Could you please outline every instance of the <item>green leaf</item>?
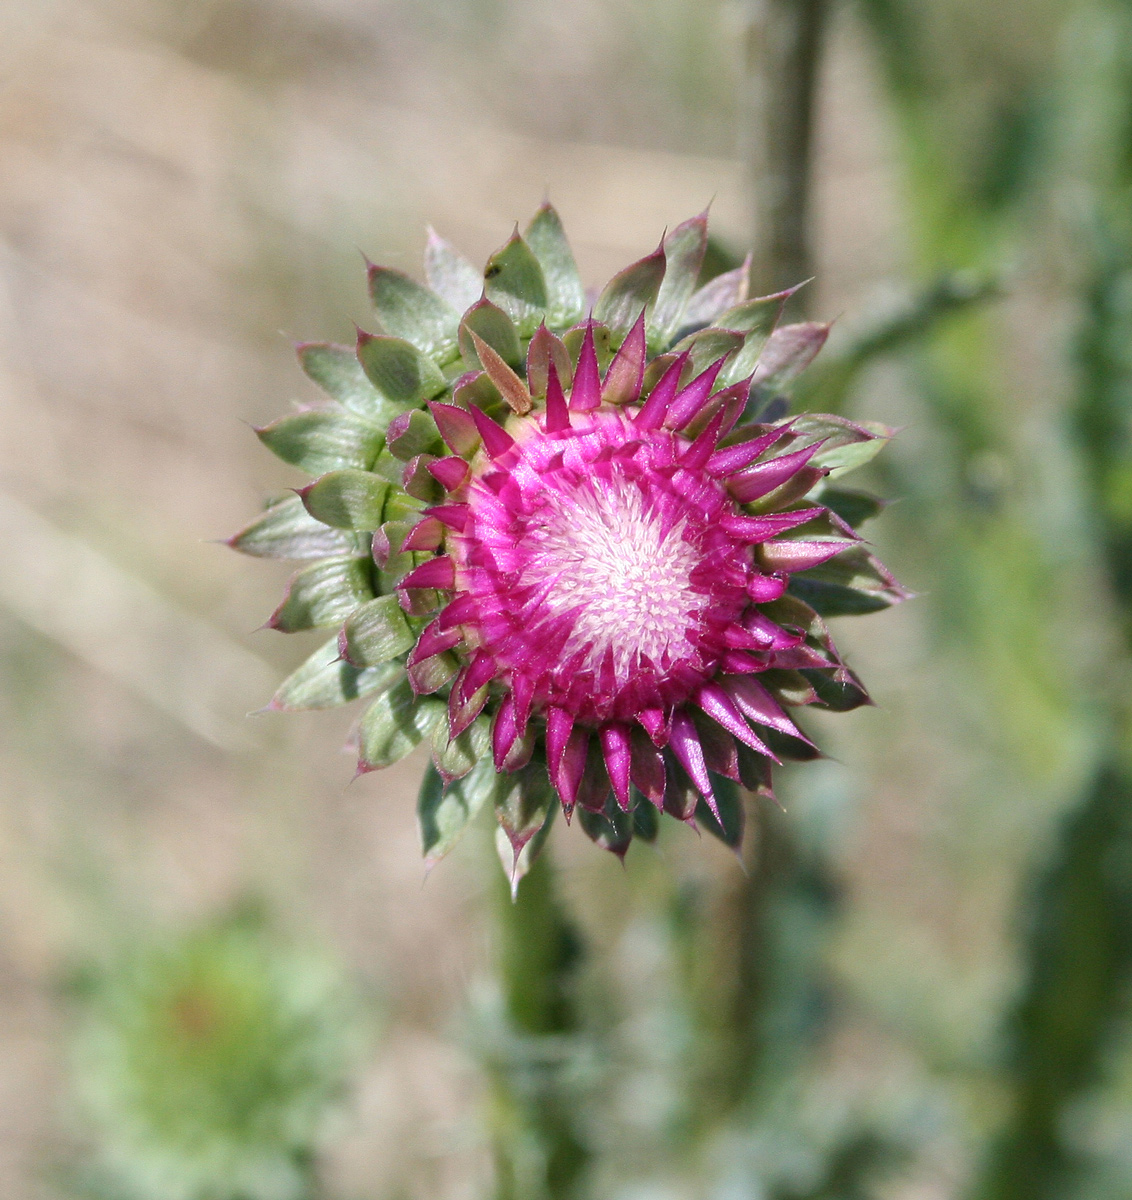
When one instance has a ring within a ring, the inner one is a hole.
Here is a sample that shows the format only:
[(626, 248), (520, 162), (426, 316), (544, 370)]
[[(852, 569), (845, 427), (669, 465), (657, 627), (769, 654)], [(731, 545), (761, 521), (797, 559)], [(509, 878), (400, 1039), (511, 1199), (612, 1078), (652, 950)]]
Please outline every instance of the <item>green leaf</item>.
[(810, 461), (812, 465), (828, 469), (834, 479), (854, 470), (871, 460), (887, 443), (895, 431), (889, 427), (875, 422), (854, 423), (838, 416), (805, 413), (793, 420), (792, 427), (798, 439), (790, 445), (793, 450), (820, 440), (825, 443)]
[(259, 557), (300, 560), (355, 553), (365, 548), (357, 536), (338, 529), (329, 528), (309, 513), (298, 495), (293, 495), (271, 507), (226, 542), (230, 547), (248, 555)]
[(388, 482), (367, 471), (352, 469), (330, 471), (300, 491), (299, 495), (311, 516), (327, 525), (337, 528), (361, 531), (373, 531), (381, 524), (385, 500), (390, 488)]
[(334, 637), (318, 649), (282, 683), (267, 707), (272, 711), (291, 712), (335, 707), (386, 689), (404, 674), (400, 663), (390, 662), (374, 668), (358, 669), (340, 657), (338, 638)]
[(459, 313), (463, 313), (480, 297), (483, 287), (483, 277), (475, 266), (429, 226), (424, 262), (426, 278), (432, 290), (445, 300)]
[[(613, 357), (612, 334), (607, 327), (595, 322), (592, 326), (595, 350), (600, 370), (605, 373)], [(564, 332), (562, 341), (571, 359), (571, 371), (576, 370), (586, 330), (581, 326)]]
[(750, 269), (750, 256), (743, 265), (717, 275), (692, 295), (683, 314), (684, 328), (712, 325), (720, 325), (725, 328), (740, 328), (722, 321), (722, 315), (746, 300)]
[(879, 514), (886, 505), (885, 501), (868, 493), (858, 490), (824, 487), (813, 496), (815, 501), (829, 508), (855, 529)]
[(745, 334), (743, 347), (728, 366), (725, 374), (727, 382), (736, 382), (752, 376), (756, 371), (771, 333), (781, 313), (786, 293), (779, 293), (770, 296), (753, 299), (724, 312), (715, 324), (722, 329), (734, 330)]
[(702, 797), (697, 805), (695, 813), (697, 824), (731, 848), (737, 850), (742, 843), (745, 815), (742, 797), (736, 784), (726, 777), (711, 772), (711, 782), (720, 816), (718, 821)]
[(554, 813), (558, 807), (557, 797), (549, 780), (545, 762), (537, 758), (514, 773), (497, 775), (493, 797), (495, 814), (499, 825), (496, 844), (501, 860), (511, 882), (514, 895), (520, 880), (532, 864), (548, 833)]
[(361, 718), (358, 731), (359, 771), (381, 769), (405, 757), (431, 733), (438, 722), (446, 719), (446, 704), (435, 697), (416, 697), (407, 679), (402, 679), (370, 705)]
[[(510, 411), (499, 390), (484, 371), (466, 378), (466, 382), (457, 385), (453, 392), (453, 401), (456, 406), (471, 409), (474, 405), (503, 424)], [(466, 456), (470, 455), (479, 443), (478, 433), (472, 446), (471, 442), (460, 451)]]
[[(800, 672), (812, 686), (818, 697), (818, 705), (836, 712), (848, 712), (869, 703), (868, 694), (853, 674), (846, 670), (832, 672), (816, 669), (805, 669)], [(777, 749), (769, 735), (766, 740), (773, 748)], [(779, 748), (780, 757), (784, 756)], [(809, 756), (817, 757), (816, 753)]]
[(383, 447), (369, 469), (381, 478), (392, 484), (394, 489), (401, 489), (403, 476), (406, 463), (392, 454), (388, 449)]
[(530, 247), (516, 232), (506, 245), (490, 257), (484, 271), (485, 288), (487, 296), (504, 310), (515, 322), (521, 335), (530, 338), (545, 316), (549, 300), (547, 286), (539, 260)]
[(459, 669), (460, 661), (454, 653), (445, 652), (432, 656), (412, 666), (408, 672), (418, 692), (424, 694), (436, 692), (453, 678)]
[[(692, 372), (697, 375), (719, 359), (744, 347), (745, 335), (741, 332), (722, 329), (706, 329), (688, 335), (673, 347), (673, 353), (680, 353), (686, 350), (691, 352)], [(733, 367), (727, 369), (729, 374), (734, 374)]]
[(430, 869), (455, 845), (471, 821), (493, 795), (497, 777), (491, 757), (479, 760), (467, 775), (445, 787), (442, 777), (431, 763), (427, 767), (418, 798), (417, 815), (426, 869)]
[(422, 410), (412, 410), (398, 418), (392, 423), (388, 431), (387, 447), (391, 454), (404, 462), (424, 453), (445, 454), (445, 450), (441, 436), (434, 420), (430, 414)]
[[(740, 778), (744, 787), (754, 795), (775, 799), (772, 783), (772, 763), (770, 759), (737, 741), (736, 746)], [(812, 688), (799, 674), (796, 681), (808, 700), (817, 698)], [(797, 672), (778, 672), (783, 676), (795, 676)], [(797, 686), (791, 694), (798, 694)], [(783, 699), (780, 692), (779, 699)]]
[(659, 811), (655, 806), (634, 789), (636, 802), (631, 811), (632, 819), (632, 835), (650, 843), (655, 841), (659, 832)]
[(621, 810), (611, 795), (602, 812), (596, 813), (580, 807), (576, 812), (582, 828), (586, 835), (600, 847), (623, 858), (633, 838), (634, 817), (632, 813), (626, 813)]
[(791, 577), (790, 590), (823, 616), (852, 615), (871, 612), (900, 603), (911, 595), (876, 557), (863, 546), (857, 545), (846, 549), (827, 563)]
[(369, 601), (354, 610), (347, 618), (340, 637), (339, 647), (343, 657), (356, 667), (363, 668), (378, 666), (410, 650), (416, 642), (416, 638), (395, 595), (385, 595)]
[(534, 835), (521, 848), (516, 856), (513, 852), (513, 847), (506, 833), (502, 827), (497, 828), (495, 838), (496, 850), (502, 865), (509, 878), (513, 902), (517, 901), (519, 885), (531, 869), (542, 850), (553, 826), (558, 809), (557, 804), (551, 804), (544, 822)]
[(831, 617), (851, 615), (863, 615), (881, 610), (891, 605), (894, 601), (883, 599), (842, 585), (796, 575), (791, 578), (789, 592), (805, 602), (823, 617)]
[(459, 340), (461, 355), (469, 369), (474, 370), (483, 367), (470, 334), (474, 332), (479, 338), (493, 348), (508, 365), (516, 369), (521, 366), (523, 358), (519, 334), (510, 316), (485, 297), (477, 302), (465, 313), (459, 329)]
[(558, 213), (547, 203), (540, 207), (525, 231), (525, 240), (539, 260), (546, 286), (548, 299), (547, 322), (552, 328), (560, 330), (573, 325), (585, 315), (585, 293), (572, 251), (567, 240)]
[(707, 245), (707, 214), (703, 213), (680, 224), (664, 240), (666, 267), (652, 316), (652, 325), (658, 345), (666, 346), (680, 327), (685, 310), (694, 291)]
[(300, 364), (306, 375), (334, 399), (383, 430), (400, 409), (379, 392), (365, 375), (353, 348), (327, 343), (310, 343), (298, 346)]
[(401, 546), (416, 522), (404, 520), (386, 520), (375, 534), (373, 544), (374, 558), (379, 568), (378, 575), (379, 586), (377, 590), (381, 593), (391, 593), (407, 572), (431, 557), (431, 552), (403, 552)]
[(437, 460), (435, 455), (424, 453), (413, 457), (403, 468), (402, 477), (402, 486), (407, 493), (427, 504), (439, 503), (446, 494), (445, 489), (428, 470), (429, 466)]
[(358, 333), (357, 357), (367, 377), (389, 402), (402, 410), (415, 408), (444, 392), (448, 383), (437, 364), (410, 342), (397, 337)]
[[(614, 347), (619, 346), (643, 310), (651, 311), (665, 274), (665, 257), (663, 247), (659, 247), (653, 253), (623, 269), (610, 280), (596, 302), (593, 313), (595, 319), (610, 328)], [(650, 334), (650, 350), (661, 348), (654, 345)]]
[(830, 327), (827, 323), (803, 322), (777, 327), (770, 335), (760, 355), (753, 382), (770, 392), (781, 390), (796, 378), (818, 354), (828, 338)]
[(456, 334), (460, 314), (442, 298), (401, 272), (371, 264), (367, 270), (370, 295), (382, 327), (390, 334), (409, 341), (422, 352), (443, 364), (455, 358), (457, 353)]
[(298, 572), (289, 582), (286, 597), (267, 622), (270, 627), (285, 632), (294, 632), (338, 624), (361, 604), (372, 598), (371, 562), (355, 556), (324, 559)]
[[(447, 724), (438, 728), (433, 737), (434, 752), (433, 760), (439, 771), (450, 778), (460, 778), (472, 770), (481, 759), (487, 758), (491, 763), (491, 745), (490, 722), (487, 717), (481, 716), (456, 739), (450, 738)], [(492, 771), (494, 775), (494, 766), (492, 762)]]
[(287, 416), (255, 431), (261, 442), (282, 460), (316, 476), (337, 468), (350, 467), (369, 470), (382, 446), (382, 430), (372, 423), (344, 412), (314, 410)]
[(425, 505), (422, 501), (399, 490), (393, 490), (387, 498), (383, 514), (383, 521), (416, 521)]
[(762, 331), (769, 335), (777, 320), (783, 305), (783, 293), (769, 296), (754, 298), (724, 311), (713, 324), (718, 328), (746, 332)]

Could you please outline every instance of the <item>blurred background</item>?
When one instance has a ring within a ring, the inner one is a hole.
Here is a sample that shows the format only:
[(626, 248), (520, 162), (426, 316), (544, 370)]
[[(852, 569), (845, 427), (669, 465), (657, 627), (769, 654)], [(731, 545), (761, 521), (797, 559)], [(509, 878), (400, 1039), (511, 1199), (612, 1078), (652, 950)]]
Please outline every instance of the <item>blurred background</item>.
[[(0, 19), (0, 1194), (13, 1200), (462, 1200), (588, 1196), (609, 1200), (989, 1200), (1132, 1196), (1132, 739), (1127, 721), (1132, 630), (1132, 2), (1117, 0), (166, 0), (8, 0)], [(589, 285), (652, 249), (664, 229), (710, 205), (717, 271), (756, 245), (759, 278), (805, 270), (809, 315), (838, 323), (798, 403), (901, 426), (872, 481), (895, 501), (868, 535), (917, 600), (836, 630), (877, 705), (810, 726), (831, 758), (782, 774), (783, 819), (760, 817), (746, 873), (728, 848), (679, 826), (620, 863), (563, 826), (553, 832), (562, 1012), (523, 1015), (506, 964), (522, 932), (506, 909), (486, 827), (425, 878), (414, 819), (422, 757), (350, 784), (349, 712), (247, 718), (314, 646), (264, 629), (287, 571), (216, 545), (297, 476), (264, 453), (251, 431), (310, 394), (290, 350), (293, 340), (353, 340), (353, 321), (372, 328), (360, 255), (416, 273), (428, 223), (480, 262), (547, 196), (559, 207)]]

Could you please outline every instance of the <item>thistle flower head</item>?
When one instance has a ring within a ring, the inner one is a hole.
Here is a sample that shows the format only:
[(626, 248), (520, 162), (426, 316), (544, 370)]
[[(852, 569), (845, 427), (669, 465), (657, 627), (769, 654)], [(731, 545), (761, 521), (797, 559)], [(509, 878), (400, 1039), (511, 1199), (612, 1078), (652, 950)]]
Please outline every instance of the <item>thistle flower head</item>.
[(359, 770), (385, 766), (429, 738), (435, 763), (420, 796), (422, 833), (430, 859), (445, 852), (475, 810), (490, 800), (499, 819), (501, 852), (515, 879), (541, 843), (557, 802), (600, 844), (622, 855), (633, 836), (654, 836), (657, 811), (701, 822), (734, 845), (742, 834), (736, 783), (769, 795), (771, 762), (818, 753), (785, 710), (793, 704), (850, 709), (868, 698), (835, 649), (821, 616), (882, 608), (905, 595), (853, 529), (880, 504), (830, 479), (872, 457), (890, 431), (829, 416), (782, 417), (781, 392), (823, 346), (828, 326), (777, 324), (788, 293), (747, 300), (745, 266), (694, 289), (707, 240), (704, 216), (681, 224), (655, 252), (616, 275), (589, 310), (554, 209), (544, 205), (522, 239), (516, 233), (479, 274), (433, 234), (425, 258), (431, 290), (387, 269), (370, 266), (370, 289), (384, 333), (360, 334), (355, 350), (318, 344), (299, 348), (304, 368), (338, 403), (303, 412), (258, 432), (271, 449), (320, 477), (231, 539), (247, 553), (320, 559), (296, 576), (270, 623), (284, 630), (339, 624), (339, 635), (287, 680), (271, 704), (278, 709), (316, 707), (374, 694), (358, 728)]

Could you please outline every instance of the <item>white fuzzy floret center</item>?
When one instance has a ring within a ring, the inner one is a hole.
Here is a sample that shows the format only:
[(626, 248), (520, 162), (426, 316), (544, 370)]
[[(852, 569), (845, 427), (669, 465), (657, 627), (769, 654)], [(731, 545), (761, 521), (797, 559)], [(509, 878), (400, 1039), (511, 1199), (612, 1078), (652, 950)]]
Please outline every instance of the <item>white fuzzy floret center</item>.
[(617, 476), (611, 481), (587, 481), (566, 495), (552, 490), (537, 526), (528, 531), (530, 557), (522, 573), (524, 584), (542, 586), (548, 616), (571, 616), (574, 625), (562, 657), (588, 649), (582, 668), (596, 670), (610, 649), (618, 682), (624, 682), (642, 656), (660, 667), (689, 654), (689, 624), (709, 598), (693, 588), (690, 577), (701, 555), (686, 539), (686, 522), (680, 518), (666, 530), (663, 516), (652, 508), (634, 483)]

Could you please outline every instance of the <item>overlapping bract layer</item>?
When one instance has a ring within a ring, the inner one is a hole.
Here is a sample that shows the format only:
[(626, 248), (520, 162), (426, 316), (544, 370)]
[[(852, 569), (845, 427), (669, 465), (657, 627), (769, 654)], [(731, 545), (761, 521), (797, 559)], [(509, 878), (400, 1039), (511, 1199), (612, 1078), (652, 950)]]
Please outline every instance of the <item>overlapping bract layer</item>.
[(776, 325), (786, 294), (747, 301), (742, 267), (694, 290), (707, 238), (704, 217), (683, 223), (653, 253), (615, 276), (587, 315), (573, 260), (554, 211), (545, 205), (526, 231), (492, 257), (482, 277), (433, 234), (425, 257), (431, 291), (392, 271), (370, 267), (370, 288), (384, 333), (359, 335), (357, 347), (301, 346), (303, 367), (337, 402), (290, 416), (259, 432), (275, 453), (320, 477), (231, 539), (245, 553), (319, 560), (297, 574), (270, 624), (288, 630), (340, 624), (339, 634), (284, 683), (271, 707), (293, 710), (376, 696), (358, 726), (359, 771), (385, 766), (429, 738), (435, 767), (422, 790), (420, 816), (427, 857), (444, 854), (476, 810), (490, 800), (499, 818), (501, 851), (515, 879), (540, 845), (558, 800), (598, 843), (623, 854), (633, 836), (654, 836), (658, 811), (703, 824), (736, 845), (743, 813), (735, 784), (769, 794), (771, 761), (817, 753), (784, 710), (789, 704), (848, 709), (867, 699), (828, 636), (821, 616), (883, 608), (905, 595), (853, 529), (880, 504), (831, 480), (873, 456), (889, 431), (813, 414), (782, 420), (780, 392), (822, 347), (825, 325)]

